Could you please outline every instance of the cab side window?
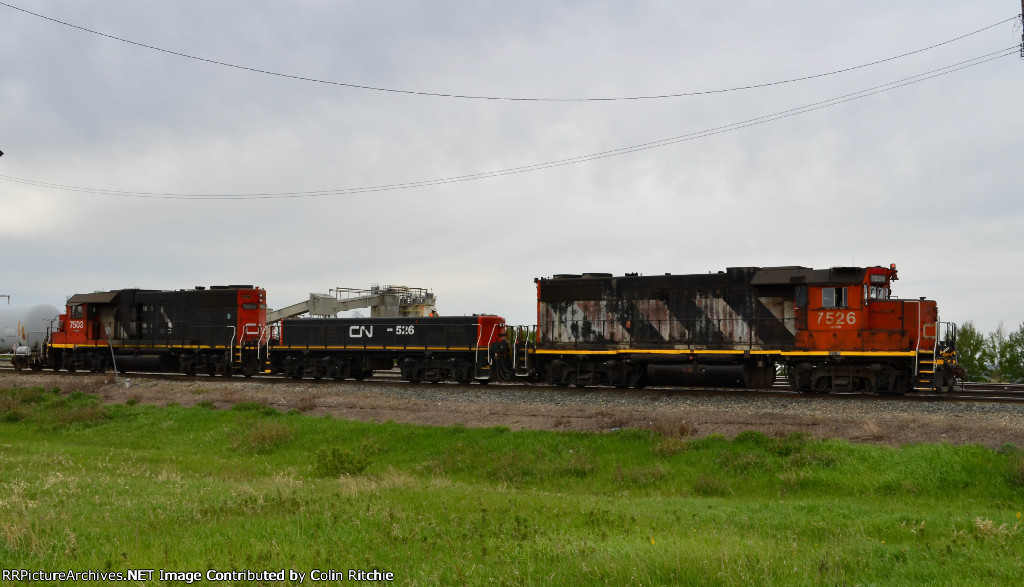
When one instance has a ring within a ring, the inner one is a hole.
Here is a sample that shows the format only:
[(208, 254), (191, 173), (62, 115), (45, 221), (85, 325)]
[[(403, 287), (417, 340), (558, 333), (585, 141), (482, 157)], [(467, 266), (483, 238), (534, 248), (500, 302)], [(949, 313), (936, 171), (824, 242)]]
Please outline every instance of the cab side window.
[(822, 308), (847, 308), (847, 288), (826, 288), (822, 288)]

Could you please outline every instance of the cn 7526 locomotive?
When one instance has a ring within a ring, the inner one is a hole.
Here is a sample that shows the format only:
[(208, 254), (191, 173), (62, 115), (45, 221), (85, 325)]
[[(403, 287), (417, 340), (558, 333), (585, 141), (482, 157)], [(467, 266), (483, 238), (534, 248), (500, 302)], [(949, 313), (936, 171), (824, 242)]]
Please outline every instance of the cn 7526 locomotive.
[(623, 387), (640, 387), (651, 382), (739, 385), (770, 388), (776, 377), (776, 366), (783, 367), (792, 389), (807, 392), (864, 391), (882, 393), (903, 393), (914, 389), (947, 390), (959, 373), (955, 360), (955, 325), (939, 322), (936, 301), (922, 299), (906, 300), (892, 298), (890, 284), (898, 278), (895, 266), (862, 268), (846, 267), (819, 270), (800, 267), (742, 267), (711, 274), (613, 277), (609, 274), (560, 275), (537, 280), (538, 310), (536, 330), (515, 344), (516, 366), (536, 379), (562, 385), (608, 384)]

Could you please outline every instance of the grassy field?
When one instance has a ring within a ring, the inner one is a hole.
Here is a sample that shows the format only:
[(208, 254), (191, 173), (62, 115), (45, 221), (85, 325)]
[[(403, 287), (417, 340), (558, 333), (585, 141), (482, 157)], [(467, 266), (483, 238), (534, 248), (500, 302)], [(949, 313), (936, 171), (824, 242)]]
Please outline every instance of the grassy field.
[(433, 585), (609, 584), (613, 585), (732, 584), (1017, 584), (1024, 575), (1024, 453), (1011, 445), (997, 451), (975, 446), (921, 445), (894, 448), (816, 440), (798, 435), (777, 439), (752, 431), (735, 437), (676, 438), (635, 430), (596, 434), (423, 427), (391, 423), (364, 423), (280, 413), (259, 404), (242, 404), (230, 410), (102, 404), (87, 394), (38, 389), (0, 389), (0, 565), (4, 569), (116, 572), (145, 568), (180, 572), (297, 571), (311, 584), (310, 571), (387, 570), (399, 584)]

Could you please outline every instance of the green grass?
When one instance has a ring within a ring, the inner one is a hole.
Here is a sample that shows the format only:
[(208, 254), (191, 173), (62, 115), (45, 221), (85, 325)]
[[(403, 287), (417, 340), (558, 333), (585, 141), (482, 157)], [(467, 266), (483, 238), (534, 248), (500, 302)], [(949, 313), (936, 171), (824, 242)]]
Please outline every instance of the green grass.
[(260, 404), (241, 404), (230, 409), (103, 405), (90, 395), (39, 389), (0, 390), (0, 560), (4, 569), (123, 571), (145, 567), (178, 571), (386, 569), (402, 584), (614, 584), (941, 584), (1015, 584), (1024, 573), (1024, 453), (1011, 445), (997, 451), (975, 446), (919, 445), (895, 448), (814, 440), (798, 434), (779, 439), (748, 431), (735, 438), (676, 439), (637, 429), (595, 434), (424, 427), (391, 423), (364, 423), (280, 413)]

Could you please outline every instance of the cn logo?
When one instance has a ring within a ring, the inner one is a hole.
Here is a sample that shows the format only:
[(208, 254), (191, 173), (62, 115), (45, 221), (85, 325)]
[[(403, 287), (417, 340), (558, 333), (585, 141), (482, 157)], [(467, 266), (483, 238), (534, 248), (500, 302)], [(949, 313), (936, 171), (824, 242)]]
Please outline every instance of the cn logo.
[(369, 338), (373, 336), (373, 327), (359, 326), (354, 325), (350, 327), (349, 334), (350, 338), (358, 338), (365, 337)]

